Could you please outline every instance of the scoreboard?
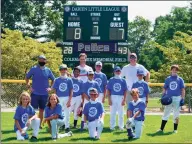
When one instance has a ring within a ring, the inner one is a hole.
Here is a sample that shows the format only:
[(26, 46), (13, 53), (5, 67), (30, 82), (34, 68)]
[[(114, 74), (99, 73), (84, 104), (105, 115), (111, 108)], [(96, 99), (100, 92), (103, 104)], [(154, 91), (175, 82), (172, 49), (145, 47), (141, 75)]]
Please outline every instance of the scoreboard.
[[(127, 60), (127, 54), (128, 50), (127, 43), (128, 16), (128, 6), (74, 6), (70, 5), (64, 7), (64, 25), (63, 48), (63, 52), (64, 60), (63, 58), (64, 63), (71, 62), (77, 58), (80, 53), (84, 52), (88, 55), (88, 59), (90, 57), (93, 59), (87, 60), (94, 62), (98, 60), (105, 62), (126, 62)], [(111, 61), (110, 61), (106, 58), (111, 58)], [(114, 58), (119, 58), (118, 61)]]

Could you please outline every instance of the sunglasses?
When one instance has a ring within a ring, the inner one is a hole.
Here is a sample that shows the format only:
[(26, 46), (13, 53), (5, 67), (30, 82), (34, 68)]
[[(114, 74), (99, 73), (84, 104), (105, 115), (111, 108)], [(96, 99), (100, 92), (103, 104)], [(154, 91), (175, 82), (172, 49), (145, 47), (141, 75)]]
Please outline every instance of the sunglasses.
[(130, 59), (136, 59), (136, 57), (134, 56), (130, 56)]
[(120, 70), (116, 70), (118, 71), (114, 71), (117, 72), (122, 72)]
[(90, 95), (96, 96), (98, 94), (93, 93), (95, 94), (91, 93)]

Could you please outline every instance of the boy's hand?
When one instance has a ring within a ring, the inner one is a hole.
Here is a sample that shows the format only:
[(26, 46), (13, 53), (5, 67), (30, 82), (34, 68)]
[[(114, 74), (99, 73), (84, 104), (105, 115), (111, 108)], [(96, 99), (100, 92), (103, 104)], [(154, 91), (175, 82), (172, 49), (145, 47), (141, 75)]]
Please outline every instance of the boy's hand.
[(27, 122), (26, 126), (29, 127), (31, 125), (31, 121), (30, 118)]
[(109, 104), (111, 107), (112, 103), (111, 99), (109, 99), (109, 100)]
[(123, 100), (121, 104), (123, 107), (125, 104), (125, 100)]

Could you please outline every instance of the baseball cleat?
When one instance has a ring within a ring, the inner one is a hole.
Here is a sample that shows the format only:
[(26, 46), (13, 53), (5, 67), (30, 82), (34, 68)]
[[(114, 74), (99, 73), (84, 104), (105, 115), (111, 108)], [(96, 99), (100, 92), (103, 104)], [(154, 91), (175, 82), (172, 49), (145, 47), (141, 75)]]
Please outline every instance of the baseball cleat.
[(173, 133), (177, 133), (177, 130), (174, 130)]

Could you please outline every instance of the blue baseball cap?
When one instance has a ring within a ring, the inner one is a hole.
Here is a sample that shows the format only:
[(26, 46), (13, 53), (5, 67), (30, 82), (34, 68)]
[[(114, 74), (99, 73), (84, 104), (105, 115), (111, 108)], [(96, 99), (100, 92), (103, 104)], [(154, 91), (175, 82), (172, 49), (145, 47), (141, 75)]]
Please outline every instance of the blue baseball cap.
[(117, 67), (114, 67), (114, 72), (119, 71), (120, 70), (121, 72), (121, 68), (119, 66), (115, 66)]
[(39, 54), (38, 59), (42, 59), (46, 60), (46, 57), (44, 55), (40, 55)]
[(144, 75), (144, 71), (139, 69), (137, 71), (137, 75)]

